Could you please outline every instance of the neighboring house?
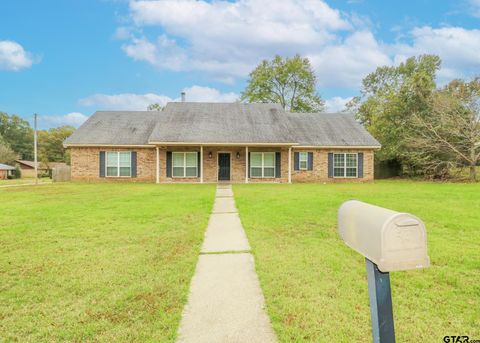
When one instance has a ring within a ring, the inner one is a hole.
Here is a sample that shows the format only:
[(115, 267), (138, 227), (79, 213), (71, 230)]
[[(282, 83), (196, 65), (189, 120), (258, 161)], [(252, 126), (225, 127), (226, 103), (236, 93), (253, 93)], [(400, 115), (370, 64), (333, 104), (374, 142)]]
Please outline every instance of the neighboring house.
[(194, 103), (180, 102), (168, 104), (162, 112), (152, 111), (129, 112), (121, 111), (100, 111), (95, 113), (64, 142), (71, 151), (72, 180), (129, 180), (154, 181), (158, 183), (179, 182), (278, 182), (371, 181), (374, 176), (374, 151), (380, 148), (380, 144), (349, 114), (339, 113), (287, 113), (278, 104), (210, 103)]
[[(21, 169), (22, 177), (35, 177), (35, 162), (27, 160), (16, 160), (15, 162), (18, 164), (20, 169)], [(50, 162), (46, 163), (42, 162), (37, 162), (37, 169), (39, 174), (47, 174), (49, 170), (51, 170), (54, 168), (66, 166), (66, 163), (62, 162)]]
[(0, 163), (0, 179), (6, 179), (9, 177), (7, 176), (12, 176), (15, 170), (15, 167), (8, 165)]

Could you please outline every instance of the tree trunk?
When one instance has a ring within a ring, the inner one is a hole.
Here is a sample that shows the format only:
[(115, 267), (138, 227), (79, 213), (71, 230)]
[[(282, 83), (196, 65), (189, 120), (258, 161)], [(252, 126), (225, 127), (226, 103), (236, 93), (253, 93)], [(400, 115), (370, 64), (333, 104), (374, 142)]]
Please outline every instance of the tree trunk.
[(476, 168), (475, 164), (471, 165), (470, 166), (470, 180), (474, 182), (476, 182)]

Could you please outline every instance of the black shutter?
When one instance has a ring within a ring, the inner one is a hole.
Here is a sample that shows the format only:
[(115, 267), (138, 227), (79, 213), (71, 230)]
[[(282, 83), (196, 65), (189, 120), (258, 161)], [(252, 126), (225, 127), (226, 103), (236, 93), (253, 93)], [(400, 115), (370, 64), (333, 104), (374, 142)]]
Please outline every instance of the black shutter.
[(333, 157), (333, 153), (328, 153), (328, 176), (329, 178), (333, 178), (334, 170), (333, 166), (333, 162), (334, 158)]
[(166, 160), (166, 177), (172, 177), (172, 153), (171, 151), (167, 151)]
[(99, 177), (105, 177), (105, 151), (100, 151), (99, 158)]
[(249, 179), (250, 177), (250, 170), (251, 158), (251, 154), (249, 151), (248, 156), (247, 166), (248, 174)]
[(294, 170), (299, 170), (299, 152), (294, 152)]
[(131, 154), (131, 177), (137, 177), (137, 153), (136, 151), (132, 151)]
[(313, 152), (308, 152), (308, 170), (313, 170)]
[(364, 156), (363, 152), (359, 152), (361, 153), (358, 153), (358, 178), (363, 178), (364, 166)]
[(198, 170), (197, 176), (200, 177), (201, 177), (201, 156), (200, 152), (197, 152), (197, 172)]
[(276, 178), (280, 178), (281, 176), (281, 152), (276, 152), (275, 155), (275, 176)]

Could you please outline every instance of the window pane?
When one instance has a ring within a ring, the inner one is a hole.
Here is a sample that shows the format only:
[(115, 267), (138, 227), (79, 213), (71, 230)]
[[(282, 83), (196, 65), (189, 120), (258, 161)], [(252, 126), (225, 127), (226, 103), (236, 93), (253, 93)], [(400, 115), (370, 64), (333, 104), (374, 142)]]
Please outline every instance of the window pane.
[(129, 152), (120, 152), (119, 155), (120, 163), (120, 167), (130, 167), (131, 165), (131, 153)]
[(346, 154), (347, 167), (357, 167), (357, 154)]
[(345, 176), (352, 177), (356, 177), (357, 175), (357, 169), (355, 168), (348, 168), (346, 169), (346, 173), (347, 175)]
[(265, 168), (264, 169), (264, 177), (273, 177), (275, 176), (274, 172), (274, 168), (267, 167)]
[(275, 165), (275, 153), (272, 153), (268, 152), (270, 153), (264, 153), (264, 166), (267, 167), (274, 167)]
[(307, 161), (300, 161), (300, 169), (307, 169)]
[(257, 167), (252, 167), (251, 170), (251, 176), (254, 177), (261, 177), (262, 175), (262, 169)]
[(191, 153), (186, 153), (186, 166), (191, 167), (196, 167), (197, 165), (197, 153), (195, 152), (189, 152)]
[(344, 168), (334, 168), (334, 176), (337, 177), (344, 177)]
[(250, 162), (252, 167), (261, 167), (262, 163), (262, 153), (255, 152), (254, 154), (252, 151), (251, 156), (251, 162)]
[(109, 166), (116, 167), (118, 162), (118, 153), (116, 152), (107, 152), (107, 158), (106, 165)]
[(173, 154), (172, 152), (173, 167), (183, 167), (184, 165), (184, 153), (174, 152)]
[(186, 176), (189, 177), (196, 177), (197, 175), (197, 168), (195, 167), (187, 167), (186, 170)]
[(334, 167), (344, 167), (344, 159), (345, 155), (343, 154), (334, 154)]
[(308, 158), (308, 153), (306, 152), (300, 152), (299, 154), (299, 158), (300, 162), (307, 162)]
[(173, 176), (178, 177), (183, 177), (184, 175), (184, 168), (182, 167), (173, 167)]
[(107, 167), (107, 176), (118, 176), (118, 172), (117, 167)]
[(130, 167), (120, 167), (120, 176), (131, 176)]

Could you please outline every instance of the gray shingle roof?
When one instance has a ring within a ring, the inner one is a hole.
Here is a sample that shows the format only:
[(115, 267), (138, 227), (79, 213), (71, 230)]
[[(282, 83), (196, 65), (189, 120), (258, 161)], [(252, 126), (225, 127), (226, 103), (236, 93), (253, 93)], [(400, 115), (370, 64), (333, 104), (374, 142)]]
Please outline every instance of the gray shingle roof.
[(100, 111), (95, 113), (65, 141), (65, 145), (143, 145), (151, 143), (201, 143), (206, 144), (210, 143), (267, 144), (271, 143), (296, 144), (303, 146), (357, 146), (380, 147), (379, 143), (349, 114), (341, 113), (286, 113), (280, 105), (256, 103), (251, 104), (237, 103), (195, 103), (182, 102), (178, 103), (169, 103), (162, 112), (150, 111)]
[(15, 170), (15, 167), (8, 165), (0, 163), (0, 170)]
[(150, 142), (169, 142), (176, 143), (183, 142), (196, 143), (200, 142), (205, 143), (294, 143), (295, 141), (288, 127), (289, 123), (282, 108), (279, 104), (273, 104), (255, 103), (251, 104), (239, 103), (195, 103), (182, 102), (178, 103), (169, 103), (164, 110), (149, 139)]
[(286, 113), (290, 123), (290, 129), (294, 132), (297, 142), (302, 146), (359, 146), (380, 147), (380, 143), (368, 133), (364, 127), (354, 119), (352, 114), (346, 113)]
[(122, 145), (142, 145), (148, 143), (148, 138), (156, 124), (161, 113), (156, 111), (97, 111), (79, 128), (68, 138), (66, 139), (65, 144), (89, 144)]

